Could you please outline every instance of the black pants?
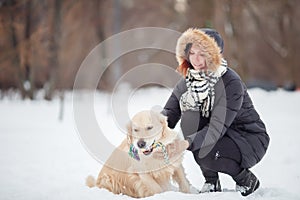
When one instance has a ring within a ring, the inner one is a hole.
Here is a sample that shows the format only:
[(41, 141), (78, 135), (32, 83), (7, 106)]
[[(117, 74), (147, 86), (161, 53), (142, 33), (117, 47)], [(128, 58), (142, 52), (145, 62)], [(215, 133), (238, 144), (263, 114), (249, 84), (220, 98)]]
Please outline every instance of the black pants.
[(213, 181), (218, 179), (218, 172), (224, 173), (234, 177), (240, 173), (242, 169), (240, 165), (241, 161), (241, 155), (240, 151), (238, 147), (232, 139), (227, 136), (223, 136), (215, 145), (209, 153), (205, 157), (201, 158), (199, 156), (199, 150), (193, 152), (194, 157), (196, 161), (200, 167), (203, 174), (207, 182)]

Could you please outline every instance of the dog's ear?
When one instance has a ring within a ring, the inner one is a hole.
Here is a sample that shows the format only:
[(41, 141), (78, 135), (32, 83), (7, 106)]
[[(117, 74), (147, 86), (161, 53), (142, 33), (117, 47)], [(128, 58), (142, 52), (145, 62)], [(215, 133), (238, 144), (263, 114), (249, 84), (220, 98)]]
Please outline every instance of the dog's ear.
[(160, 123), (164, 126), (162, 127), (167, 127), (168, 126), (167, 117), (160, 113), (158, 114)]
[(157, 115), (159, 116), (159, 120), (162, 125), (163, 129), (162, 136), (164, 137), (168, 136), (166, 134), (166, 130), (167, 132), (169, 128), (168, 127), (167, 117), (160, 113)]
[(130, 121), (127, 125), (127, 142), (129, 146), (132, 144), (132, 122)]

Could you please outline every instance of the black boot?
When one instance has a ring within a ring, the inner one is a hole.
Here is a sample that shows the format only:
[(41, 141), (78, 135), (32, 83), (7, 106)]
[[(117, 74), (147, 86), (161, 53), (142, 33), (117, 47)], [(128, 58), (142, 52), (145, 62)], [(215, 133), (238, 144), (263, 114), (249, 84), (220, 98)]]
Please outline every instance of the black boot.
[(222, 191), (221, 188), (220, 182), (218, 178), (217, 180), (213, 181), (206, 181), (203, 186), (200, 192), (200, 193), (215, 192), (220, 192)]
[(252, 193), (259, 187), (260, 183), (256, 176), (248, 169), (245, 169), (233, 178), (236, 182), (236, 190), (240, 192), (243, 196), (247, 196)]

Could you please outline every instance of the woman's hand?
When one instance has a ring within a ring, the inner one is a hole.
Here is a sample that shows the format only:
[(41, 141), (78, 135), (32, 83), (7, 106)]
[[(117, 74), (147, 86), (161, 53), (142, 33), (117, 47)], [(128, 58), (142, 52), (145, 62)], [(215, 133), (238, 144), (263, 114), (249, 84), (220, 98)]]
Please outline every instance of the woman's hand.
[[(166, 151), (168, 155), (169, 159), (171, 159), (175, 156), (178, 156), (182, 154), (189, 146), (189, 142), (186, 140), (181, 140), (178, 139), (174, 140), (174, 142), (167, 145), (166, 146)], [(163, 160), (164, 158), (164, 153), (161, 148), (160, 149), (153, 152), (153, 156), (155, 159), (159, 159)]]

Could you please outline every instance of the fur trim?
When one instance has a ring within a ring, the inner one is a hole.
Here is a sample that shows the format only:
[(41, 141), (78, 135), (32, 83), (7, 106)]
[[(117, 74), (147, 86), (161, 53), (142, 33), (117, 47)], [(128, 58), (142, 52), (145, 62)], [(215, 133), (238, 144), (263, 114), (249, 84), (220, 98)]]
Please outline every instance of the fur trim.
[(179, 65), (184, 64), (184, 60), (189, 60), (186, 57), (185, 51), (187, 44), (191, 43), (197, 45), (202, 49), (204, 54), (206, 58), (206, 62), (208, 69), (215, 72), (221, 64), (222, 54), (220, 53), (221, 51), (219, 47), (213, 38), (212, 38), (199, 29), (194, 28), (190, 28), (184, 32), (179, 38), (177, 42), (176, 49), (176, 58)]

